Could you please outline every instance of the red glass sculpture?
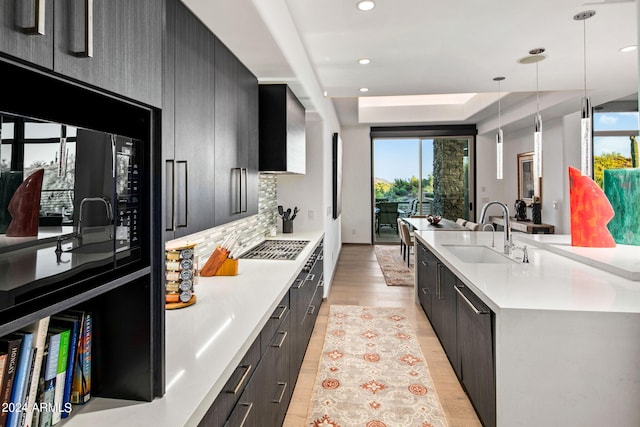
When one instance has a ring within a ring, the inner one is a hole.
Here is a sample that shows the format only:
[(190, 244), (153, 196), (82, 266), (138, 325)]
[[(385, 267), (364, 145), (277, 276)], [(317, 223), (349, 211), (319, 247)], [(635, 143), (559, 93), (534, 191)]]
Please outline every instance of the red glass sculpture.
[(8, 206), (8, 210), (13, 218), (6, 231), (6, 236), (11, 237), (36, 236), (38, 232), (38, 227), (40, 204), (41, 191), (44, 169), (38, 169), (27, 178), (22, 183), (17, 189), (11, 199)]
[(608, 199), (600, 187), (589, 177), (584, 175), (577, 169), (569, 167), (570, 200), (571, 218), (571, 240), (572, 246), (608, 248), (615, 247), (616, 243), (607, 227), (608, 222), (614, 217), (615, 213)]

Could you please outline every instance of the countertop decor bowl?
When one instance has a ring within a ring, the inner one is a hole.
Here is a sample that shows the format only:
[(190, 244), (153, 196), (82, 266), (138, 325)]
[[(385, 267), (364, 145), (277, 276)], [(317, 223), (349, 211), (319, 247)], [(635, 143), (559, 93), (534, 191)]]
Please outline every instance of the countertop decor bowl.
[(437, 224), (441, 221), (442, 217), (438, 215), (436, 216), (432, 215), (428, 215), (427, 217), (427, 221), (431, 224), (433, 225)]

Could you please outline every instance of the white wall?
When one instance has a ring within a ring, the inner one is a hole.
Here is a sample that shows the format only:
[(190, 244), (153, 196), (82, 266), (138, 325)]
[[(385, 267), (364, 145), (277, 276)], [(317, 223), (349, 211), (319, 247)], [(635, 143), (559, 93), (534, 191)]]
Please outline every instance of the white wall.
[(349, 243), (371, 244), (372, 222), (371, 185), (372, 181), (371, 174), (371, 153), (370, 130), (368, 126), (359, 126), (355, 127), (342, 127), (343, 153), (343, 182), (342, 235), (343, 242)]
[[(542, 222), (555, 225), (557, 234), (566, 234), (570, 232), (569, 186), (568, 181), (568, 166), (580, 167), (580, 114), (576, 112), (563, 117), (543, 120), (543, 130), (542, 134), (543, 150), (542, 207)], [(517, 154), (533, 151), (533, 117), (530, 126), (514, 130), (504, 130), (504, 178), (501, 182), (495, 178), (495, 138), (493, 133), (478, 136), (477, 167), (478, 208), (490, 200), (499, 200), (506, 204), (513, 215), (515, 209), (514, 205), (517, 198)], [(488, 214), (499, 215), (500, 211), (492, 206)]]
[[(278, 176), (278, 204), (293, 209), (296, 205), (300, 210), (293, 224), (294, 231), (309, 231), (324, 230), (325, 234), (324, 245), (324, 280), (325, 284), (324, 297), (328, 296), (332, 279), (340, 252), (342, 242), (340, 226), (341, 217), (335, 220), (332, 217), (332, 136), (334, 132), (341, 132), (336, 120), (328, 113), (329, 120), (325, 120), (318, 113), (307, 113), (306, 118), (306, 173), (302, 175), (292, 175), (284, 174)], [(279, 231), (282, 231), (282, 224), (279, 220)]]

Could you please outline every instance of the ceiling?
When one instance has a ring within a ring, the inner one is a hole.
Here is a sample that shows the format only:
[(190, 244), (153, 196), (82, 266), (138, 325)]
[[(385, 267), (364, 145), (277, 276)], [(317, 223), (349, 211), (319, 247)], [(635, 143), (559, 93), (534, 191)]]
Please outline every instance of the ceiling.
[[(587, 59), (587, 87), (594, 104), (628, 96), (638, 90), (638, 52), (622, 53), (618, 49), (637, 43), (637, 0), (612, 0), (588, 2), (581, 0), (458, 0), (451, 2), (419, 0), (376, 0), (376, 8), (367, 12), (358, 11), (355, 0), (183, 0), (262, 82), (287, 82), (310, 111), (319, 109), (325, 96), (331, 99), (342, 125), (384, 124), (476, 123), (495, 120), (498, 86), (493, 77), (507, 77), (501, 84), (502, 104), (507, 123), (530, 122), (532, 107), (562, 115), (577, 110), (584, 88), (584, 52)], [(412, 97), (410, 106), (396, 101), (373, 109), (374, 115), (358, 109), (358, 98), (436, 94), (477, 94), (458, 104), (422, 105)], [(536, 65), (518, 63), (533, 48), (545, 48), (546, 59)], [(597, 15), (585, 21), (574, 21), (573, 15), (589, 9), (595, 10)], [(359, 65), (359, 58), (370, 58), (371, 64)], [(582, 42), (586, 24), (586, 51)], [(362, 87), (370, 89), (364, 94), (359, 91)]]

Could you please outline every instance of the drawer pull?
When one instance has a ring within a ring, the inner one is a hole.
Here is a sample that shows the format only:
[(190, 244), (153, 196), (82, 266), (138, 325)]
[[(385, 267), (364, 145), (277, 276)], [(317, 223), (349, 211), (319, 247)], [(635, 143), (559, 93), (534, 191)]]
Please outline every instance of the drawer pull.
[(281, 348), (285, 341), (288, 334), (289, 333), (285, 331), (281, 331), (277, 333), (283, 335), (283, 336), (281, 340), (278, 344), (273, 344), (272, 347)]
[(485, 314), (489, 314), (489, 311), (482, 311), (476, 308), (470, 300), (463, 294), (458, 286), (454, 286), (454, 287), (457, 292), (462, 298), (470, 307), (474, 312), (477, 315)]
[(430, 295), (430, 291), (429, 293), (427, 288), (421, 288), (422, 291), (424, 295)]
[(287, 387), (287, 383), (285, 382), (277, 382), (278, 386), (283, 388), (282, 389), (281, 392), (278, 398), (273, 400), (272, 402), (278, 404), (280, 404), (281, 403), (285, 393)]
[(310, 305), (308, 310), (307, 313), (309, 315), (313, 315), (315, 311), (315, 307), (316, 308), (314, 305)]
[(280, 320), (286, 312), (287, 310), (287, 306), (282, 305), (277, 307), (282, 309), (280, 313), (277, 316), (274, 311), (274, 313), (271, 317), (272, 319), (276, 319)]
[(315, 279), (315, 274), (308, 274), (305, 280), (312, 281), (316, 280)]
[[(239, 403), (238, 406), (242, 406), (247, 408), (245, 414), (244, 414), (240, 423), (238, 426), (243, 427), (248, 418), (253, 406), (253, 403)], [(229, 419), (224, 425), (224, 427), (233, 427), (234, 425), (235, 424), (231, 424), (232, 419)]]
[(238, 369), (242, 368), (246, 370), (245, 371), (244, 373), (237, 384), (233, 389), (226, 390), (226, 393), (235, 394), (236, 394), (240, 391), (248, 376), (252, 369), (252, 365), (246, 365), (242, 366), (239, 366)]
[(301, 279), (296, 279), (293, 286), (292, 284), (292, 288), (295, 289), (299, 289), (303, 287), (305, 282), (305, 280)]
[(317, 285), (317, 288), (323, 287), (324, 285), (324, 281), (322, 280), (320, 280)]

